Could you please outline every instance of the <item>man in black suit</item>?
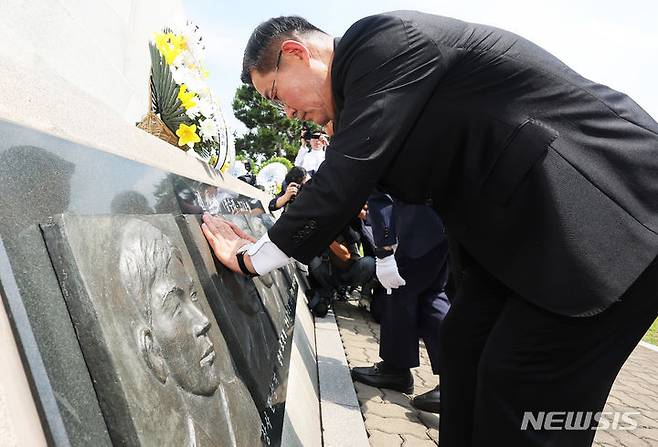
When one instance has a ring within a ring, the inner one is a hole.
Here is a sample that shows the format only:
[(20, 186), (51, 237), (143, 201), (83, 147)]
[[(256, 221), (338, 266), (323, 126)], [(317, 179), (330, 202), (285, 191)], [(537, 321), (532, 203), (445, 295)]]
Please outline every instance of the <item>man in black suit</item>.
[(489, 444), (498, 440), (509, 445), (590, 445), (595, 431), (588, 428), (547, 430), (544, 424), (527, 425), (528, 417), (540, 418), (539, 411), (583, 412), (590, 417), (602, 408), (618, 370), (658, 313), (658, 124), (628, 96), (583, 78), (546, 51), (520, 37), (500, 29), (417, 12), (395, 12), (361, 19), (340, 38), (335, 40), (301, 18), (282, 17), (261, 24), (253, 34), (245, 51), (243, 81), (252, 83), (262, 95), (283, 106), (288, 116), (324, 124), (332, 119), (335, 133), (325, 161), (306, 192), (262, 239), (250, 246), (231, 225), (206, 215), (204, 230), (218, 258), (230, 268), (248, 274), (263, 273), (286, 262), (287, 255), (306, 263), (355, 215), (375, 186), (408, 203), (431, 203), (442, 217), (462, 261), (458, 270), (459, 290), (442, 328), (442, 365), (441, 440), (443, 447)]

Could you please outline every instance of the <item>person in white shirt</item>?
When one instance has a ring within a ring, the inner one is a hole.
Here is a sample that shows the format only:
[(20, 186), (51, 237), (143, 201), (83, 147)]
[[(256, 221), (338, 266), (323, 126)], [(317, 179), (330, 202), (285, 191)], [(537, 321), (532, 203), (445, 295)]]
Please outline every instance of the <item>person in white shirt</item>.
[(328, 141), (324, 135), (320, 132), (316, 132), (311, 135), (310, 142), (310, 147), (303, 144), (298, 153), (294, 161), (295, 166), (299, 166), (304, 168), (311, 176), (315, 173), (325, 158), (325, 152)]

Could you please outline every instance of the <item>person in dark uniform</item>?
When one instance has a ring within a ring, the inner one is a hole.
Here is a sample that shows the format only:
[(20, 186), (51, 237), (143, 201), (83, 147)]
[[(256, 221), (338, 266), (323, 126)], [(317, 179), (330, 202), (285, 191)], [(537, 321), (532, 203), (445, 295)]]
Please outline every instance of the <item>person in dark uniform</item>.
[(601, 410), (619, 369), (658, 314), (658, 123), (629, 97), (579, 75), (547, 51), (521, 37), (501, 29), (412, 11), (378, 14), (358, 21), (336, 40), (299, 17), (279, 17), (259, 25), (248, 42), (243, 63), (243, 80), (280, 106), (289, 117), (334, 124), (334, 136), (324, 162), (305, 191), (262, 239), (250, 245), (230, 224), (205, 215), (203, 229), (218, 259), (232, 270), (254, 275), (284, 264), (290, 256), (304, 263), (318, 254), (360, 209), (376, 186), (406, 203), (431, 203), (445, 223), (453, 246), (463, 261), (457, 269), (458, 291), (441, 329), (441, 406), (440, 435), (442, 447), (497, 444), (531, 446), (559, 445), (584, 446), (592, 444), (596, 417), (582, 429), (523, 427), (524, 418), (553, 410), (591, 415)]
[[(325, 316), (337, 290), (343, 287), (365, 286), (374, 275), (375, 263), (373, 256), (361, 256), (358, 250), (358, 245), (361, 240), (356, 221), (360, 222), (360, 218), (356, 217), (343, 230), (321, 255), (313, 258), (308, 264), (309, 280), (311, 290), (307, 291), (309, 298), (308, 304), (314, 315), (320, 317)], [(284, 212), (311, 179), (305, 168), (295, 165), (285, 176), (280, 193), (269, 202), (268, 209), (274, 211), (283, 208)]]
[(335, 239), (321, 255), (313, 258), (308, 266), (312, 281), (310, 281), (314, 292), (309, 300), (309, 304), (315, 316), (324, 317), (329, 306), (333, 301), (334, 297), (341, 298), (340, 293), (346, 290), (352, 290), (358, 287), (362, 287), (362, 292), (366, 294), (369, 285), (375, 275), (375, 267), (376, 263), (374, 257), (360, 255), (358, 241), (354, 231), (348, 226), (337, 235)]
[[(353, 380), (377, 387), (393, 389), (409, 394), (413, 392), (413, 377), (409, 369), (419, 366), (419, 338), (424, 339), (433, 372), (437, 376), (440, 372), (439, 333), (441, 324), (450, 306), (445, 290), (448, 277), (448, 244), (443, 231), (436, 231), (444, 226), (436, 213), (427, 205), (411, 205), (396, 201), (386, 194), (375, 192), (368, 200), (368, 210), (375, 243), (376, 271), (378, 279), (387, 290), (387, 294), (378, 295), (375, 300), (380, 300), (380, 357), (382, 361), (370, 367), (354, 367), (351, 372)], [(440, 393), (438, 386), (432, 390), (412, 399), (412, 406), (425, 411), (439, 413)]]

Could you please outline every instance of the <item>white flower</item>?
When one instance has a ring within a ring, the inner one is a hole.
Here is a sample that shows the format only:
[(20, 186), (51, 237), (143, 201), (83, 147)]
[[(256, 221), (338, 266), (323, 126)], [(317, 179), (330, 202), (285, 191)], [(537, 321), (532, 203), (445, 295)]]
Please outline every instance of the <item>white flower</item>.
[(188, 90), (196, 93), (203, 90), (207, 88), (204, 80), (193, 71), (195, 70), (190, 70), (191, 73), (195, 73), (188, 78), (188, 82), (185, 84), (188, 86)]
[(186, 110), (186, 112), (185, 112), (188, 117), (192, 119), (196, 118), (199, 115), (200, 111), (199, 106), (198, 105)]
[[(186, 84), (188, 91), (197, 93), (204, 91), (208, 88), (200, 73), (184, 65), (180, 65), (176, 66), (171, 66), (171, 71), (173, 79), (179, 85)], [(175, 60), (178, 61), (179, 57)]]
[(207, 118), (212, 118), (215, 112), (215, 108), (214, 105), (209, 97), (210, 96), (201, 96), (197, 103), (200, 110), (201, 115)]
[(202, 42), (198, 39), (195, 41), (188, 41), (188, 47), (190, 51), (190, 54), (197, 64), (201, 64), (205, 59), (205, 47), (200, 43)]
[[(211, 93), (210, 89), (206, 83), (205, 87), (198, 92), (197, 93), (199, 97), (204, 99), (211, 100)], [(204, 83), (206, 82), (204, 79)]]
[(204, 141), (208, 141), (218, 136), (218, 129), (216, 123), (213, 119), (205, 119), (200, 122), (200, 132), (202, 137)]
[[(174, 80), (178, 85), (185, 84), (188, 86), (188, 91), (194, 91), (189, 88), (190, 80), (194, 77), (194, 73), (185, 66), (183, 65), (173, 66), (172, 64), (171, 68), (172, 76)], [(180, 59), (178, 58), (175, 60), (177, 61)]]
[(207, 88), (205, 80), (204, 80), (199, 76), (198, 76), (192, 80), (191, 88), (195, 89), (192, 91), (196, 92), (199, 92), (204, 90)]
[(203, 43), (202, 37), (198, 26), (190, 22), (189, 21), (183, 28), (182, 26), (181, 32), (185, 38), (188, 48), (191, 54), (198, 63), (200, 63), (204, 60), (204, 56), (205, 46)]

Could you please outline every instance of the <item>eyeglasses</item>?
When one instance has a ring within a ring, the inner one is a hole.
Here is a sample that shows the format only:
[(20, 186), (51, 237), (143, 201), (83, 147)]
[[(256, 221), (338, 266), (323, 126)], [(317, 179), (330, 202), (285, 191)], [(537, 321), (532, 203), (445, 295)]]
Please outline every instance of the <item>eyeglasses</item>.
[(269, 100), (274, 107), (279, 111), (284, 112), (285, 108), (284, 102), (278, 99), (274, 93), (275, 91), (275, 84), (277, 80), (278, 72), (281, 60), (282, 52), (282, 48), (278, 54), (277, 60), (274, 72), (275, 72), (274, 77), (270, 91), (270, 96)]

